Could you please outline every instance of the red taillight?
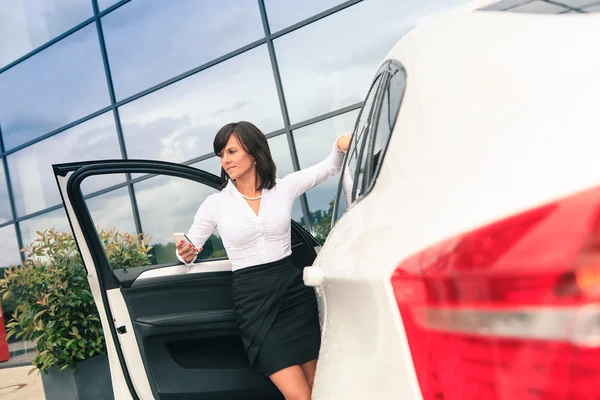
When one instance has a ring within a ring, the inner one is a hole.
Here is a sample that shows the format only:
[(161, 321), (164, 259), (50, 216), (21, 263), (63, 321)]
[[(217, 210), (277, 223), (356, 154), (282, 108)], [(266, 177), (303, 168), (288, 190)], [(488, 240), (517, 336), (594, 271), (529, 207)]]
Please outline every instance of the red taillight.
[(547, 400), (600, 399), (600, 187), (515, 216), (444, 242), (420, 253), (401, 263), (392, 276), (392, 283), (424, 400)]

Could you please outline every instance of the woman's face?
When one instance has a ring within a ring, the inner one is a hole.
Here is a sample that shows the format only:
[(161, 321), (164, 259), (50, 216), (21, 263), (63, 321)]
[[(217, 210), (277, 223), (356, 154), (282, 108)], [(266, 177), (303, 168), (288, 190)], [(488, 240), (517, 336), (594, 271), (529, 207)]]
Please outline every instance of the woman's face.
[(235, 180), (241, 177), (248, 176), (255, 173), (255, 166), (253, 157), (248, 153), (244, 149), (239, 142), (236, 135), (232, 134), (229, 138), (227, 143), (219, 155), (222, 167), (232, 180)]

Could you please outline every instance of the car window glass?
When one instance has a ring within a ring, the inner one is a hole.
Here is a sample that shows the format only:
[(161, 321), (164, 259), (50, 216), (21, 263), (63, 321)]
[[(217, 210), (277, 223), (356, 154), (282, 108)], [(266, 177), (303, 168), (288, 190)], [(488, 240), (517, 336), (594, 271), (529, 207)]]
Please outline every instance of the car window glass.
[[(343, 168), (338, 191), (334, 222), (341, 217), (350, 203), (355, 201), (372, 188), (382, 163), (384, 154), (396, 121), (406, 86), (406, 73), (402, 66), (394, 62), (390, 62), (382, 68), (384, 72), (378, 76), (373, 87), (367, 97), (355, 128), (350, 150)], [(378, 81), (381, 87), (377, 91)]]
[(356, 123), (351, 142), (350, 149), (347, 159), (349, 178), (354, 179), (360, 158), (361, 153), (364, 151), (365, 141), (365, 134), (368, 132), (371, 119), (371, 116), (382, 78), (380, 74), (375, 80), (369, 93), (364, 103), (363, 107)]
[[(163, 175), (158, 175), (133, 184), (142, 227), (143, 237), (151, 247), (146, 258), (136, 256), (135, 259), (120, 257), (120, 251), (135, 242), (137, 234), (127, 187), (84, 199), (93, 221), (104, 245), (104, 249), (112, 269), (120, 269), (153, 264), (158, 265), (179, 263), (176, 254), (174, 233), (179, 232), (186, 233), (192, 224), (199, 205), (210, 195), (218, 191), (203, 184), (181, 178)], [(228, 257), (216, 229), (203, 246), (203, 250), (198, 256), (197, 261), (201, 260)], [(85, 179), (84, 183), (89, 180), (100, 179), (105, 175), (97, 175)]]
[(358, 164), (359, 158), (365, 144), (364, 137), (367, 130), (375, 99), (383, 76), (377, 75), (365, 100), (354, 129), (348, 153), (344, 164), (336, 198), (334, 220), (337, 220), (346, 210), (350, 201), (349, 197), (352, 190), (354, 178)]
[(406, 75), (404, 69), (399, 66), (396, 66), (392, 69), (390, 78), (382, 92), (382, 99), (379, 111), (372, 149), (369, 151), (370, 155), (369, 160), (371, 166), (365, 192), (369, 190), (374, 184), (375, 179), (380, 169), (384, 154), (395, 124), (398, 115), (406, 84)]

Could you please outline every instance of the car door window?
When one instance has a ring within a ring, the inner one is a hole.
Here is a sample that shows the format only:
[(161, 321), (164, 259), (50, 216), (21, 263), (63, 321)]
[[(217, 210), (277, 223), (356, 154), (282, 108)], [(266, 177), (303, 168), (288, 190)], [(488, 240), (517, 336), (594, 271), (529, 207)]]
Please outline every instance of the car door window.
[[(186, 179), (164, 175), (157, 175), (133, 184), (137, 206), (142, 224), (142, 236), (151, 248), (148, 253), (151, 257), (143, 262), (152, 265), (176, 264), (180, 262), (176, 256), (174, 232), (187, 232), (193, 222), (195, 213), (202, 202), (210, 195), (218, 191), (214, 188)], [(132, 264), (131, 259), (118, 257), (119, 252), (133, 245), (132, 238), (136, 238), (137, 234), (128, 189), (124, 187), (101, 195), (85, 199), (90, 215), (104, 245), (104, 249), (113, 270), (142, 266)], [(207, 259), (226, 258), (227, 256), (220, 237), (216, 229), (203, 246), (203, 250), (197, 257), (198, 261)], [(84, 182), (102, 179), (104, 175), (87, 177)]]
[[(150, 243), (153, 247), (153, 263), (160, 264), (177, 263), (174, 232), (187, 232), (194, 221), (194, 216), (200, 205), (208, 196), (217, 192), (217, 190), (199, 183), (175, 177), (159, 175), (133, 185), (134, 186), (140, 217), (143, 224), (142, 229), (145, 234), (153, 237)], [(220, 258), (226, 258), (226, 253), (219, 235), (216, 229), (203, 246), (203, 250), (198, 255), (197, 260)]]
[(366, 149), (366, 154), (363, 158), (365, 162), (363, 166), (362, 194), (368, 193), (373, 186), (380, 169), (386, 149), (397, 119), (406, 84), (406, 74), (404, 68), (395, 62), (388, 65), (388, 75), (383, 88), (380, 93), (382, 98), (378, 103), (375, 111), (372, 135), (368, 138), (369, 143)]
[(347, 162), (350, 175), (354, 176), (358, 165), (358, 160), (365, 142), (365, 133), (367, 132), (369, 123), (382, 78), (380, 74), (375, 80), (358, 117), (354, 130)]
[(334, 220), (338, 219), (345, 211), (348, 205), (352, 200), (350, 199), (354, 185), (354, 179), (359, 163), (359, 158), (365, 143), (367, 129), (382, 80), (382, 74), (376, 76), (368, 93), (356, 122), (348, 152), (342, 170), (340, 184), (334, 205)]
[(406, 74), (404, 69), (398, 62), (388, 61), (381, 68), (369, 92), (357, 121), (349, 151), (343, 167), (335, 203), (333, 223), (343, 215), (348, 206), (367, 194), (373, 186), (379, 170), (398, 115), (406, 84)]

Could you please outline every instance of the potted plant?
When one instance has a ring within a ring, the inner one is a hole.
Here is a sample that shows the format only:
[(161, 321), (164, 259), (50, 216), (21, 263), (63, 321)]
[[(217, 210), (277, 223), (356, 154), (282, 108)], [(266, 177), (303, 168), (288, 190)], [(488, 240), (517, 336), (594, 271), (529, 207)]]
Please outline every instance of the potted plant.
[[(3, 299), (16, 301), (13, 317), (7, 324), (7, 337), (34, 341), (36, 354), (32, 362), (34, 366), (30, 373), (36, 371), (44, 372), (42, 379), (47, 400), (60, 399), (112, 399), (113, 395), (103, 333), (97, 309), (89, 287), (84, 266), (72, 233), (62, 233), (52, 229), (37, 233), (39, 237), (22, 251), (26, 253), (26, 261), (20, 266), (13, 266), (6, 270), (0, 282), (0, 290)], [(147, 239), (142, 235), (122, 234), (114, 230), (99, 230), (107, 257), (113, 269), (128, 268), (150, 264), (151, 257)]]

